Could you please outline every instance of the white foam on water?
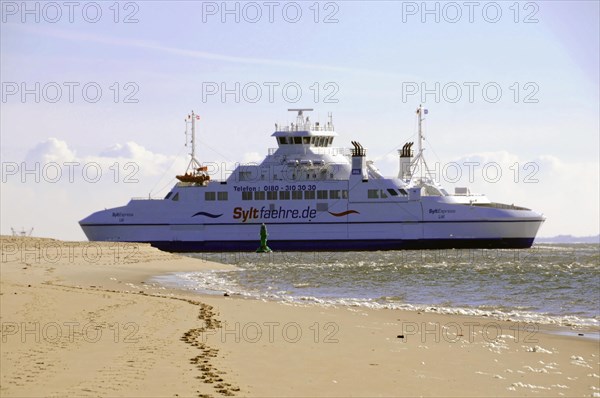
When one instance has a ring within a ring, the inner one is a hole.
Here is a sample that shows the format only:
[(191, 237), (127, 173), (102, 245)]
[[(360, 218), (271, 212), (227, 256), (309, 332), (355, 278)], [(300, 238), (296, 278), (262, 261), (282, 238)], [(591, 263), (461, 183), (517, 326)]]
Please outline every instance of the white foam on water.
[[(241, 269), (236, 271), (228, 271), (216, 270), (197, 272), (176, 273), (154, 277), (155, 281), (165, 285), (192, 290), (206, 294), (227, 294), (262, 300), (274, 300), (294, 304), (315, 304), (327, 307), (337, 306), (358, 307), (377, 309), (393, 309), (468, 316), (487, 317), (498, 320), (536, 324), (541, 324), (578, 327), (600, 327), (600, 321), (596, 319), (584, 318), (573, 315), (552, 315), (524, 310), (510, 310), (486, 309), (402, 303), (397, 301), (393, 302), (362, 298), (326, 298), (311, 296), (293, 295), (285, 290), (272, 291), (272, 287), (266, 291), (254, 291), (244, 288), (225, 276), (228, 272), (241, 272)], [(305, 288), (310, 287), (310, 283), (298, 283), (295, 287)], [(528, 331), (522, 331), (521, 337), (526, 337)], [(552, 353), (541, 348), (539, 352)], [(516, 337), (507, 335), (505, 337)]]

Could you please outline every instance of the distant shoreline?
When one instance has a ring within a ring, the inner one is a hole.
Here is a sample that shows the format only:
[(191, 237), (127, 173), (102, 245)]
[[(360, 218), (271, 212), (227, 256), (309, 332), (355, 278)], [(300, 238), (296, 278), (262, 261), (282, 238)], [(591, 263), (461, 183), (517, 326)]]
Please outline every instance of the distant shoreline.
[(600, 234), (593, 236), (583, 236), (563, 235), (559, 235), (552, 237), (536, 237), (534, 243), (542, 243), (577, 244), (579, 243), (584, 244), (600, 244)]

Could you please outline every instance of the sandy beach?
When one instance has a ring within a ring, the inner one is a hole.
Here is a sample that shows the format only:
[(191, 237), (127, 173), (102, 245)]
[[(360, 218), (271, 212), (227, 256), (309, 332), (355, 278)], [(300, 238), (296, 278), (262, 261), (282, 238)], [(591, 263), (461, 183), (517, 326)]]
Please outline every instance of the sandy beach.
[(0, 395), (6, 397), (61, 396), (147, 396), (151, 397), (252, 396), (600, 396), (600, 351), (598, 340), (589, 337), (599, 331), (573, 331), (532, 324), (499, 321), (494, 319), (419, 312), (342, 307), (305, 306), (194, 293), (164, 288), (150, 279), (167, 273), (233, 268), (229, 266), (158, 251), (145, 244), (65, 242), (48, 239), (1, 237), (0, 323), (2, 329)]

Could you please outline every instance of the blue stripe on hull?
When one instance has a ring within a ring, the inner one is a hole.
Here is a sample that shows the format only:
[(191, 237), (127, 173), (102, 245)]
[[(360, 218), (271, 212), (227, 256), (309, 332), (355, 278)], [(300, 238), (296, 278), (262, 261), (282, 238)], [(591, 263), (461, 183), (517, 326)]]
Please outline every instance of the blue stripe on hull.
[[(528, 248), (532, 246), (534, 238), (501, 238), (499, 239), (439, 239), (417, 240), (324, 240), (304, 241), (268, 240), (268, 246), (275, 251), (367, 251), (388, 250), (457, 249), (515, 249)], [(172, 252), (244, 252), (255, 251), (259, 246), (259, 241), (154, 241), (148, 243), (161, 250)]]

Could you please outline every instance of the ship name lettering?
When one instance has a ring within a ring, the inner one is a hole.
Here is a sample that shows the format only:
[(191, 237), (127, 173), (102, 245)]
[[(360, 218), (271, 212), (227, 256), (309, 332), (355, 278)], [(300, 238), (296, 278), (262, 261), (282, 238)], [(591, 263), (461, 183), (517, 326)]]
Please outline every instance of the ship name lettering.
[(114, 217), (132, 217), (133, 215), (133, 213), (114, 212), (113, 212), (112, 215)]
[(453, 209), (441, 209), (437, 208), (439, 209), (429, 209), (429, 214), (441, 214), (454, 213), (457, 211)]
[(233, 219), (240, 220), (244, 222), (251, 220), (260, 219), (264, 220), (271, 219), (311, 219), (316, 218), (317, 210), (309, 206), (304, 209), (284, 209), (282, 206), (277, 209), (271, 209), (264, 206), (260, 208), (250, 207), (248, 210), (241, 207), (237, 207), (233, 209)]

